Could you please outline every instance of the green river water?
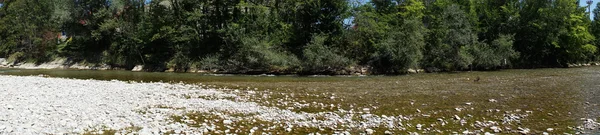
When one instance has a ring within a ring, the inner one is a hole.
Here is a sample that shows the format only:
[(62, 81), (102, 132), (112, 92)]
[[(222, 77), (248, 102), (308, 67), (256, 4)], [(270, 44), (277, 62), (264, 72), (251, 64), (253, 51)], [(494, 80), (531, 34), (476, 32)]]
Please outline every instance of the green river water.
[[(117, 71), (71, 70), (40, 70), (0, 69), (0, 75), (14, 75), (25, 76), (42, 74), (52, 77), (84, 79), (137, 81), (152, 82), (179, 82), (209, 85), (243, 90), (248, 89), (271, 92), (273, 96), (266, 97), (248, 97), (263, 105), (284, 108), (289, 106), (276, 103), (283, 101), (304, 101), (338, 105), (341, 109), (355, 109), (359, 110), (364, 107), (371, 107), (374, 114), (385, 115), (402, 115), (417, 116), (422, 114), (428, 117), (415, 117), (415, 121), (421, 123), (435, 123), (436, 118), (450, 118), (455, 115), (472, 117), (472, 120), (500, 120), (502, 116), (508, 112), (528, 115), (519, 122), (506, 127), (528, 127), (535, 133), (545, 132), (547, 128), (552, 128), (557, 132), (575, 132), (574, 128), (582, 123), (582, 119), (600, 119), (600, 67), (584, 67), (578, 68), (544, 69), (523, 69), (481, 72), (439, 73), (416, 74), (396, 76), (257, 76), (231, 75), (220, 75), (185, 73), (160, 73)], [(309, 107), (293, 110), (299, 112), (312, 112), (328, 111), (332, 109), (315, 107)], [(463, 125), (447, 126), (444, 130), (464, 129)], [(333, 101), (322, 97), (334, 95), (340, 99)], [(305, 94), (308, 96), (297, 96), (290, 99), (289, 94)], [(457, 112), (458, 109), (465, 110)]]

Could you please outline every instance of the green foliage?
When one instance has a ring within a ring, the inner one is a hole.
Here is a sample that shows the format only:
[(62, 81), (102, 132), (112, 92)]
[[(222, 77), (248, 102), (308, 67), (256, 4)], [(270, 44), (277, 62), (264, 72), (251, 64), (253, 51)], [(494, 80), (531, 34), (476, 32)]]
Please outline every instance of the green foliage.
[(309, 73), (333, 73), (340, 70), (344, 69), (353, 63), (347, 58), (343, 56), (336, 53), (336, 49), (325, 46), (324, 43), (327, 37), (323, 34), (318, 34), (314, 35), (312, 41), (304, 48), (303, 52), (304, 56), (304, 60), (302, 66), (304, 72)]
[[(154, 71), (162, 71), (169, 68), (182, 72), (191, 68), (241, 73), (296, 73), (333, 73), (344, 70), (354, 64), (372, 67), (376, 73), (404, 73), (411, 68), (423, 68), (447, 71), (462, 70), (484, 70), (511, 67), (558, 67), (573, 63), (597, 61), (599, 55), (600, 17), (596, 16), (593, 21), (589, 21), (584, 7), (579, 7), (576, 0), (425, 0), (373, 0), (366, 4), (350, 5), (348, 0), (278, 0), (274, 1), (258, 0), (249, 1), (233, 0), (216, 1), (178, 0), (153, 0), (148, 3), (144, 0), (10, 0), (3, 3), (0, 12), (0, 57), (12, 57), (16, 61), (29, 61), (42, 62), (57, 57), (127, 68), (142, 64)], [(600, 9), (595, 9), (594, 14), (600, 13)]]
[(203, 70), (207, 70), (211, 71), (214, 70), (218, 70), (222, 68), (221, 65), (221, 63), (220, 56), (216, 55), (211, 55), (204, 58), (203, 58), (193, 66), (197, 68), (198, 69)]
[(25, 60), (25, 54), (22, 52), (16, 52), (12, 54), (8, 57), (7, 61), (10, 63), (17, 63), (22, 61)]
[(499, 67), (505, 66), (509, 66), (511, 60), (518, 58), (518, 52), (515, 52), (512, 48), (514, 38), (510, 35), (500, 35), (498, 39), (494, 40), (491, 44), (489, 44), (482, 42), (476, 44), (467, 49), (472, 54), (474, 58), (473, 63), (473, 68), (488, 69), (495, 69)]
[(373, 54), (372, 59), (370, 63), (378, 72), (383, 73), (402, 73), (406, 72), (410, 68), (417, 69), (420, 61), (422, 58), (422, 50), (425, 44), (424, 35), (424, 27), (422, 23), (416, 19), (407, 20), (398, 28), (393, 30), (392, 34), (383, 42), (377, 46), (377, 51)]
[(431, 24), (429, 33), (427, 37), (427, 44), (424, 51), (429, 52), (424, 55), (424, 60), (429, 62), (422, 63), (422, 66), (431, 69), (437, 69), (449, 71), (466, 69), (470, 65), (472, 64), (472, 56), (464, 50), (477, 43), (477, 38), (467, 17), (465, 12), (460, 9), (458, 5), (450, 5), (445, 7), (437, 13), (434, 13), (432, 18), (435, 18)]
[(357, 8), (355, 12), (357, 12), (355, 16), (353, 21), (354, 25), (352, 29), (345, 34), (346, 41), (345, 45), (340, 47), (341, 50), (346, 53), (346, 56), (353, 59), (359, 61), (359, 64), (366, 64), (370, 59), (370, 55), (376, 51), (376, 44), (379, 44), (385, 37), (387, 33), (391, 30), (391, 26), (389, 26), (387, 20), (391, 20), (391, 16), (386, 16), (376, 13), (374, 8), (368, 5), (364, 5)]
[(43, 59), (47, 57), (47, 53), (53, 51), (48, 49), (53, 49), (55, 45), (56, 40), (53, 33), (55, 29), (52, 24), (47, 22), (52, 18), (52, 9), (50, 5), (53, 3), (49, 1), (20, 0), (18, 1), (5, 1), (4, 5), (0, 10), (0, 18), (0, 44), (0, 56), (8, 56), (14, 53), (21, 52), (25, 59)]
[(298, 66), (298, 59), (291, 54), (281, 51), (276, 48), (266, 40), (253, 37), (247, 37), (241, 39), (241, 45), (237, 52), (229, 59), (227, 65), (229, 70), (240, 71), (245, 72), (260, 71), (264, 72), (283, 71), (287, 71)]

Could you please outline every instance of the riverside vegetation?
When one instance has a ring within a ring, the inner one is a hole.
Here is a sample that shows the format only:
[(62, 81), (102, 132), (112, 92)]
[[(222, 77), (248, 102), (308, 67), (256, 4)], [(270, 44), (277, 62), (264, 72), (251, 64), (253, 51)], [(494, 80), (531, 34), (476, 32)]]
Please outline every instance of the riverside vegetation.
[[(375, 0), (365, 3), (348, 0), (43, 0), (0, 0), (0, 57), (7, 58), (9, 63), (41, 63), (66, 58), (69, 62), (87, 63), (91, 65), (105, 65), (112, 68), (130, 69), (143, 64), (146, 71), (163, 71), (169, 69), (176, 71), (207, 70), (234, 73), (287, 73), (310, 74), (349, 74), (365, 67), (375, 74), (389, 74), (404, 73), (411, 69), (424, 69), (430, 71), (483, 70), (513, 67), (524, 68), (549, 67), (564, 67), (571, 63), (584, 63), (598, 60), (597, 47), (600, 43), (600, 15), (590, 20), (585, 7), (579, 7), (579, 0), (537, 0), (533, 1), (513, 0)], [(593, 14), (600, 12), (597, 8)]]

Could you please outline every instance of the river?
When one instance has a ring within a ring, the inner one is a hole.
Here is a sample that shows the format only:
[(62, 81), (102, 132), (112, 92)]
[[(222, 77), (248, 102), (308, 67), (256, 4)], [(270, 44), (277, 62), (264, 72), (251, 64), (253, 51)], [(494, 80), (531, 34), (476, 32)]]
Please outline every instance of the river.
[[(585, 67), (581, 68), (535, 69), (519, 69), (483, 72), (434, 73), (393, 76), (266, 76), (197, 74), (189, 73), (160, 73), (117, 71), (71, 70), (38, 70), (0, 69), (0, 75), (16, 75), (20, 76), (39, 75), (54, 77), (84, 79), (137, 81), (150, 82), (179, 82), (203, 85), (219, 88), (223, 88), (270, 93), (266, 97), (248, 97), (251, 101), (262, 105), (288, 109), (298, 112), (306, 112), (310, 113), (327, 111), (348, 110), (379, 115), (396, 116), (400, 115), (410, 117), (412, 126), (419, 125), (430, 125), (439, 132), (450, 133), (466, 129), (491, 131), (477, 126), (489, 121), (507, 131), (512, 130), (517, 133), (522, 128), (530, 129), (532, 133), (553, 132), (560, 133), (564, 132), (571, 133), (578, 131), (577, 126), (583, 125), (585, 120), (591, 119), (597, 121), (600, 116), (600, 67)], [(416, 132), (422, 130), (410, 128), (401, 131), (405, 132)], [(309, 104), (305, 106), (286, 104), (289, 103)], [(433, 131), (422, 133), (435, 133)]]

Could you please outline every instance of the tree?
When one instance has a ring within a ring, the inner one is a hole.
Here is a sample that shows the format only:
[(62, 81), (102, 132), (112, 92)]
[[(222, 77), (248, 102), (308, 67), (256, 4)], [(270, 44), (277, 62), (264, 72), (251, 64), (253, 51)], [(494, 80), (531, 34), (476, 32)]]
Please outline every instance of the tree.
[[(596, 48), (600, 47), (600, 11), (600, 3), (598, 4), (597, 4), (595, 9), (594, 9), (592, 13), (594, 16), (594, 17), (590, 26), (590, 32), (596, 39), (594, 40), (594, 44), (596, 47)], [(599, 60), (597, 56), (600, 54), (596, 53), (596, 57), (595, 57), (592, 59), (596, 61)]]
[(56, 30), (53, 24), (46, 21), (51, 19), (53, 10), (52, 7), (46, 5), (51, 5), (51, 1), (41, 1), (41, 2), (30, 0), (22, 0), (18, 1), (5, 1), (2, 8), (0, 8), (0, 14), (3, 14), (0, 19), (0, 39), (0, 56), (9, 56), (9, 60), (13, 62), (17, 62), (28, 59), (34, 61), (40, 59), (48, 59), (53, 53), (51, 52), (55, 46), (56, 40), (55, 34)]
[(472, 27), (466, 14), (458, 5), (451, 5), (445, 6), (444, 3), (438, 2), (436, 6), (441, 6), (442, 10), (433, 12), (432, 16), (433, 20), (430, 25), (430, 31), (427, 37), (427, 44), (425, 47), (426, 54), (424, 60), (429, 62), (423, 64), (422, 66), (432, 70), (436, 69), (441, 70), (459, 70), (467, 68), (472, 63), (473, 57), (465, 50), (470, 46), (474, 45), (478, 39), (472, 29)]
[[(409, 71), (406, 69), (412, 68), (417, 69), (420, 61), (423, 58), (422, 51), (425, 44), (424, 36), (426, 30), (422, 22), (424, 7), (423, 3), (415, 0), (408, 0), (398, 5), (398, 13), (393, 13), (394, 18), (398, 18), (399, 22), (388, 22), (393, 28), (389, 30), (386, 39), (375, 46), (376, 50), (372, 56), (370, 63), (378, 73), (403, 73)], [(393, 26), (398, 23), (400, 25)]]
[(521, 53), (520, 65), (531, 65), (534, 67), (544, 66), (563, 67), (570, 63), (584, 62), (586, 54), (594, 53), (596, 48), (589, 44), (593, 38), (588, 29), (588, 23), (583, 19), (586, 19), (585, 8), (579, 7), (574, 0), (558, 0), (554, 1), (524, 1), (520, 3), (522, 8), (519, 14), (518, 28), (515, 31), (515, 50)]

